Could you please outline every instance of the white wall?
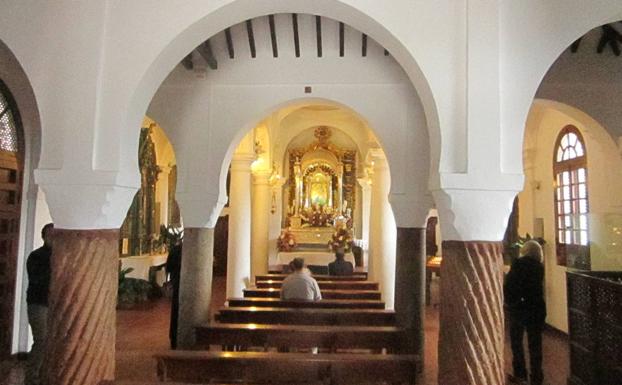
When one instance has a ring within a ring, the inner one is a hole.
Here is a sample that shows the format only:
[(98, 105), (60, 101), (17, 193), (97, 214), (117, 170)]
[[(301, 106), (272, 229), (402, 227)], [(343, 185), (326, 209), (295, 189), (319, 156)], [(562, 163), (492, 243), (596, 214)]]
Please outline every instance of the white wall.
[[(236, 51), (235, 59), (229, 60), (224, 43), (224, 33), (216, 35), (212, 46), (218, 59), (218, 70), (209, 70), (200, 77), (178, 65), (166, 80), (153, 99), (148, 113), (165, 128), (174, 147), (184, 151), (177, 151), (179, 191), (183, 195), (191, 190), (211, 199), (211, 206), (224, 199), (225, 176), (233, 150), (243, 135), (265, 118), (286, 106), (316, 102), (341, 106), (359, 116), (374, 132), (386, 152), (393, 173), (400, 176), (392, 186), (391, 193), (408, 196), (408, 205), (412, 207), (429, 206), (430, 197), (426, 195), (430, 159), (426, 123), (422, 106), (408, 79), (398, 64), (370, 39), (368, 56), (363, 58), (358, 50), (339, 57), (338, 44), (324, 43), (322, 59), (317, 57), (315, 47), (301, 41), (301, 57), (297, 59), (287, 46), (280, 47), (278, 59), (273, 58), (270, 47), (257, 45), (257, 58), (251, 58), (245, 50), (248, 46), (247, 36), (236, 37), (236, 28), (232, 29)], [(398, 224), (407, 227), (413, 219), (406, 209), (398, 220)], [(299, 22), (308, 27), (313, 17), (300, 15)], [(367, 132), (359, 130), (358, 142), (365, 146)], [(286, 135), (279, 147), (281, 152), (293, 132)], [(306, 84), (314, 87), (311, 94), (304, 94)], [(329, 34), (323, 40), (337, 39), (337, 34)], [(337, 27), (337, 22), (327, 21), (324, 25)], [(360, 34), (350, 34), (351, 38), (358, 41)], [(255, 35), (256, 42), (263, 38), (259, 33)], [(390, 100), (390, 103), (379, 104), (378, 100)], [(204, 197), (201, 205), (207, 204)]]
[(619, 242), (621, 237), (612, 238), (614, 225), (622, 228), (622, 207), (621, 203), (622, 181), (622, 161), (619, 151), (605, 130), (587, 115), (575, 109), (555, 102), (536, 100), (531, 110), (527, 125), (525, 145), (525, 189), (519, 195), (519, 233), (523, 235), (528, 232), (533, 235), (535, 218), (542, 218), (544, 222), (545, 282), (548, 317), (547, 322), (560, 330), (567, 331), (566, 267), (557, 265), (555, 250), (554, 179), (552, 166), (555, 142), (560, 131), (567, 125), (571, 124), (577, 127), (584, 137), (587, 157), (588, 170), (589, 228), (590, 250), (593, 270), (622, 270), (622, 247)]

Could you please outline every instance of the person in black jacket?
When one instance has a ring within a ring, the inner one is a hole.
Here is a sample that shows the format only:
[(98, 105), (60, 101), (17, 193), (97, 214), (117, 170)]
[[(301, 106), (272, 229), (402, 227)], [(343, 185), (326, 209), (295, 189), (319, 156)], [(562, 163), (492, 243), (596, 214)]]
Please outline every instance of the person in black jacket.
[(511, 345), (513, 358), (513, 375), (507, 376), (511, 383), (527, 383), (527, 372), (523, 344), (523, 334), (527, 332), (530, 363), (530, 385), (541, 385), (543, 381), (542, 362), (542, 333), (546, 316), (546, 308), (543, 289), (544, 269), (542, 262), (542, 249), (539, 243), (534, 240), (530, 240), (525, 243), (521, 249), (521, 257), (514, 261), (506, 278), (504, 289), (505, 301), (509, 312)]
[(348, 261), (345, 261), (345, 255), (343, 249), (338, 249), (335, 252), (335, 256), (336, 260), (328, 264), (329, 275), (341, 276), (348, 275), (352, 275), (354, 270), (352, 263)]
[(33, 343), (29, 356), (25, 376), (25, 385), (39, 385), (42, 381), (42, 365), (46, 349), (47, 329), (48, 299), (51, 276), (51, 265), (50, 260), (52, 252), (52, 245), (51, 234), (54, 227), (53, 223), (48, 223), (41, 229), (41, 235), (44, 242), (43, 246), (31, 252), (27, 259), (26, 266), (28, 277), (27, 298), (26, 296), (28, 320), (31, 327), (33, 338)]
[(172, 297), (170, 321), (169, 334), (171, 349), (177, 349), (177, 338), (179, 311), (179, 301), (180, 281), (182, 257), (182, 241), (180, 240), (172, 246), (169, 252), (166, 264), (166, 270), (169, 275), (170, 273), (170, 280), (173, 288)]

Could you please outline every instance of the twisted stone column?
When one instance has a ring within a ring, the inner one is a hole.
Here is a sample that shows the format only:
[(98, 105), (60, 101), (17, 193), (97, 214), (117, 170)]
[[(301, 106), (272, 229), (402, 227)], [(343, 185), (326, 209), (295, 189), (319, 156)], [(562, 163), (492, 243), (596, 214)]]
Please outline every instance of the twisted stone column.
[(116, 306), (118, 279), (118, 264), (119, 230), (73, 230), (55, 229), (53, 233), (52, 276), (49, 300), (47, 357), (45, 365), (49, 385), (98, 385), (101, 380), (114, 380), (115, 364)]
[(423, 368), (424, 348), (425, 289), (425, 266), (426, 260), (425, 237), (425, 228), (410, 228), (398, 227), (397, 232), (395, 306), (398, 325), (408, 331), (404, 344), (406, 349), (409, 353), (418, 354), (421, 358)]
[(503, 364), (504, 340), (503, 300), (502, 289), (502, 242), (454, 241), (444, 241), (442, 245), (443, 249), (443, 261), (441, 267), (441, 294), (439, 353), (439, 384), (448, 385), (502, 385), (504, 381), (504, 368)]

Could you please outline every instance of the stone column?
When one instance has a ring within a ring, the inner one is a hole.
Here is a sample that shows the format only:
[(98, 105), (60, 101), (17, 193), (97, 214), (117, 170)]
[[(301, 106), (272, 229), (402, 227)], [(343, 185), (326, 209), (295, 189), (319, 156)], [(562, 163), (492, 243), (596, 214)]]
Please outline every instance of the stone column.
[(252, 205), (251, 260), (251, 272), (253, 281), (256, 275), (262, 274), (266, 274), (268, 270), (268, 246), (269, 236), (271, 195), (270, 172), (255, 172), (253, 176)]
[(395, 279), (396, 225), (388, 199), (388, 195), (390, 187), (390, 176), (387, 162), (383, 155), (377, 154), (373, 156), (374, 164), (372, 178), (369, 249), (370, 258), (369, 271), (370, 279), (379, 282), (380, 289), (387, 308), (392, 309), (394, 305)]
[(48, 322), (48, 343), (45, 365), (49, 385), (97, 385), (103, 380), (114, 380), (115, 370), (116, 305), (118, 280), (118, 264), (119, 230), (68, 230), (56, 228), (53, 233), (53, 254), (51, 259), (52, 273), (49, 299)]
[(250, 280), (251, 266), (251, 173), (250, 167), (255, 156), (235, 154), (231, 162), (230, 193), (228, 248), (226, 293), (228, 298), (233, 297), (241, 297), (244, 289)]
[(443, 260), (441, 266), (440, 293), (440, 327), (438, 357), (439, 367), (438, 383), (446, 385), (498, 385), (504, 383), (504, 325), (502, 280), (503, 274), (502, 239), (515, 195), (522, 181), (516, 180), (506, 186), (507, 190), (446, 189), (433, 192), (439, 215), (443, 239)]
[(214, 228), (184, 228), (184, 234), (181, 269), (178, 328), (178, 348), (183, 349), (189, 349), (195, 347), (195, 326), (209, 321), (209, 313), (212, 289), (213, 246), (214, 238)]
[(419, 355), (423, 361), (424, 355), (425, 282), (425, 273), (426, 251), (425, 246), (426, 228), (413, 228), (397, 227), (397, 233), (395, 307), (397, 314), (398, 325), (408, 331), (406, 344), (408, 351)]
[(363, 253), (364, 262), (364, 266), (369, 266), (368, 255), (368, 251), (370, 228), (370, 221), (371, 199), (371, 183), (370, 178), (366, 177), (362, 178), (357, 179), (361, 188), (361, 235), (362, 240), (365, 247)]

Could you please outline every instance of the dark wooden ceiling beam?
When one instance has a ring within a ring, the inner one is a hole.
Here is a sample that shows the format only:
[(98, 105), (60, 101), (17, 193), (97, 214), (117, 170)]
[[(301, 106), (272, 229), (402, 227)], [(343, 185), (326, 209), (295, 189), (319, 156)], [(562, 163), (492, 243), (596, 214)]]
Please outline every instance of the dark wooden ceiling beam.
[(230, 28), (226, 28), (225, 31), (226, 42), (227, 46), (228, 54), (230, 59), (234, 59), (235, 54), (234, 53), (234, 47)]
[(579, 38), (572, 43), (570, 47), (572, 53), (576, 53), (580, 47), (581, 41), (582, 38)]
[(295, 14), (292, 14), (292, 21), (294, 40), (295, 55), (296, 57), (300, 57), (300, 43), (299, 38), (298, 19), (297, 14), (293, 13)]
[(192, 57), (192, 52), (186, 56), (182, 59), (182, 64), (186, 70), (192, 70), (194, 67), (194, 65)]
[(275, 19), (274, 15), (269, 15), (268, 17), (270, 32), (272, 48), (273, 53), (273, 57), (276, 58), (278, 57), (278, 49), (276, 31), (275, 23)]
[(256, 58), (256, 49), (254, 35), (252, 21), (250, 19), (246, 21), (246, 27), (248, 36), (250, 52), (252, 58)]
[(203, 58), (206, 62), (210, 69), (215, 70), (217, 69), (218, 65), (215, 55), (213, 53), (209, 39), (202, 44), (197, 47), (197, 51)]
[(339, 53), (340, 57), (344, 57), (345, 51), (345, 38), (344, 23), (340, 21), (339, 26)]
[(363, 57), (366, 57), (367, 55), (367, 41), (368, 39), (367, 35), (363, 33), (362, 36), (362, 50), (361, 52)]
[(619, 42), (622, 42), (622, 35), (611, 24), (601, 26), (602, 33), (597, 48), (597, 53), (601, 54), (604, 50), (604, 49), (608, 44), (616, 56), (620, 56), (621, 52)]
[(322, 57), (322, 29), (321, 16), (316, 16), (315, 18), (316, 24), (316, 28), (317, 48), (317, 55), (318, 57)]

